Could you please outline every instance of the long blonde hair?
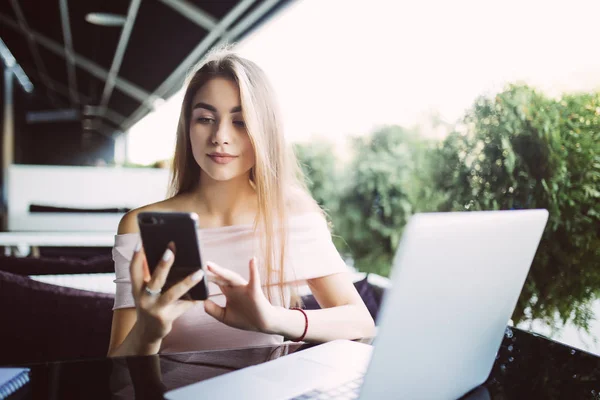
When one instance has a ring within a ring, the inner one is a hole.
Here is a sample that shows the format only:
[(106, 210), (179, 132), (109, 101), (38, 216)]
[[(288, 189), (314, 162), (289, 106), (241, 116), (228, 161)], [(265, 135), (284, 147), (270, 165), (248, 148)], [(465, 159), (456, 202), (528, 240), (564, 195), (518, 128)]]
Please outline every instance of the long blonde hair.
[[(189, 74), (177, 129), (176, 149), (174, 157), (170, 193), (174, 195), (190, 192), (199, 184), (200, 168), (193, 157), (189, 133), (192, 99), (205, 82), (215, 77), (223, 77), (234, 80), (239, 87), (243, 115), (249, 137), (255, 153), (255, 163), (250, 172), (250, 179), (256, 191), (258, 199), (258, 211), (254, 229), (260, 233), (267, 287), (278, 286), (282, 304), (285, 304), (285, 254), (288, 230), (287, 221), (291, 204), (301, 204), (300, 208), (321, 210), (306, 188), (302, 172), (292, 149), (286, 145), (283, 132), (282, 121), (273, 90), (263, 70), (253, 62), (241, 57), (228, 48), (221, 48), (211, 51)], [(300, 302), (295, 289), (291, 287), (291, 303), (297, 306)], [(268, 299), (272, 300), (271, 290), (267, 290)]]

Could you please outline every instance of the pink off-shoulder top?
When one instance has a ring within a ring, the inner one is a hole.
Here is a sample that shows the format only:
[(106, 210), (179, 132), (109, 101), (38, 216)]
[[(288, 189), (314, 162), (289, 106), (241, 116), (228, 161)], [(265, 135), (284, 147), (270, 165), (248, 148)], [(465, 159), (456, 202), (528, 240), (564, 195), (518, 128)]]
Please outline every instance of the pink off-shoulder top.
[[(334, 246), (325, 218), (317, 212), (290, 216), (288, 224), (288, 240), (286, 250), (285, 283), (301, 283), (306, 280), (350, 271)], [(284, 342), (281, 336), (241, 330), (227, 326), (205, 313), (202, 302), (189, 310), (175, 321), (172, 330), (163, 340), (160, 353), (208, 350), (265, 345), (275, 345)], [(260, 241), (251, 224), (200, 229), (198, 232), (203, 264), (210, 260), (225, 268), (229, 268), (247, 279), (249, 274), (248, 265), (250, 259), (256, 255), (261, 266)], [(116, 274), (116, 294), (113, 310), (135, 307), (131, 289), (129, 266), (135, 247), (140, 238), (138, 233), (116, 235), (114, 247), (112, 251)], [(283, 304), (278, 290), (272, 291), (272, 304), (279, 306), (289, 307), (289, 285), (284, 292)], [(223, 306), (226, 300), (216, 284), (209, 283), (210, 299)], [(260, 270), (263, 282), (265, 277), (265, 270)]]

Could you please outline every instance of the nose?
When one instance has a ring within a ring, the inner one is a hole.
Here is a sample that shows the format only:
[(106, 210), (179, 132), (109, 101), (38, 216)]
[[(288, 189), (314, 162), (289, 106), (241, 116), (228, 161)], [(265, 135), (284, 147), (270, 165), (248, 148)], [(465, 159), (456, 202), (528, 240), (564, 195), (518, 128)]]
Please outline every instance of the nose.
[(215, 145), (229, 144), (231, 140), (231, 128), (227, 122), (223, 118), (219, 123), (213, 131), (211, 139), (212, 144)]

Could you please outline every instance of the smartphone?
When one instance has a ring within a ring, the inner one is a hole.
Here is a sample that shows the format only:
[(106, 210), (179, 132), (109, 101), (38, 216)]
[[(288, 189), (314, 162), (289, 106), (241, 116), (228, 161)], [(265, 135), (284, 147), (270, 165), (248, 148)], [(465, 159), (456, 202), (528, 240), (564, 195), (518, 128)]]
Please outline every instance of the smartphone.
[[(175, 255), (174, 260), (168, 275), (163, 291), (177, 283), (203, 266), (201, 258), (198, 236), (198, 215), (194, 213), (178, 212), (140, 212), (137, 217), (141, 239), (151, 275), (167, 248), (171, 248)], [(187, 300), (205, 300), (208, 296), (208, 289), (205, 277), (180, 299)]]

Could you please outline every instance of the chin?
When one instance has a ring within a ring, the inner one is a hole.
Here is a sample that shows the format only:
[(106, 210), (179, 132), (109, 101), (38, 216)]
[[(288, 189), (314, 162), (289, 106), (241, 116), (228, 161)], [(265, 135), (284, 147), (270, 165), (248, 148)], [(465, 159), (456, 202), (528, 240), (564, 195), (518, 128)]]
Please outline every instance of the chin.
[(213, 181), (224, 182), (232, 180), (238, 178), (244, 174), (244, 172), (237, 171), (233, 171), (221, 170), (217, 171), (206, 168), (208, 169), (203, 169), (204, 173)]
[(216, 181), (222, 182), (229, 181), (239, 176), (235, 174), (218, 172), (219, 173), (207, 173), (208, 177), (213, 180)]
[(239, 176), (223, 175), (218, 175), (211, 178), (215, 181), (221, 182), (225, 182), (233, 180)]

